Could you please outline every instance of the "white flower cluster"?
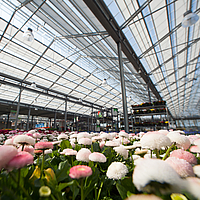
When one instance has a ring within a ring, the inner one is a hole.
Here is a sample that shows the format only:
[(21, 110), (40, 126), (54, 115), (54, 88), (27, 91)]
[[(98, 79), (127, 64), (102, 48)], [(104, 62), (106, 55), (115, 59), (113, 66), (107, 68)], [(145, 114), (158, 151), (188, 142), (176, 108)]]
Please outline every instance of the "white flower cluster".
[(108, 167), (107, 172), (106, 174), (109, 179), (112, 179), (116, 180), (121, 179), (128, 173), (128, 169), (127, 166), (120, 162), (112, 162), (110, 166)]

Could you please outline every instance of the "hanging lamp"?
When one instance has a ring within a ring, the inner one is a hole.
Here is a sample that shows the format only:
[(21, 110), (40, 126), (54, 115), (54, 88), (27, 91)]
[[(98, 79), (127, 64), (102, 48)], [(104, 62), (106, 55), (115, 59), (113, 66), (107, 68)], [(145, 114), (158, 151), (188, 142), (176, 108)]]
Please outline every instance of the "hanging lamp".
[(182, 21), (182, 25), (185, 29), (186, 28), (193, 25), (194, 24), (198, 21), (199, 17), (196, 13), (192, 13), (192, 12), (193, 11), (190, 10), (186, 11), (183, 15), (184, 17)]
[(102, 82), (102, 86), (106, 86), (107, 84), (107, 80), (104, 78)]
[(26, 41), (31, 42), (34, 40), (33, 30), (30, 28), (28, 28), (27, 31), (25, 31), (23, 36)]

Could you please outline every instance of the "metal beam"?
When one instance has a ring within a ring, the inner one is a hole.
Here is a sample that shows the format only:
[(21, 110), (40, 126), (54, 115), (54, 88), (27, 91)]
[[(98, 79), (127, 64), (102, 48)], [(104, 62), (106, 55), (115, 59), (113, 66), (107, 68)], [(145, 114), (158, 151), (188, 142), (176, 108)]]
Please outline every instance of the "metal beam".
[[(200, 56), (200, 55), (197, 56), (185, 64), (180, 67), (176, 68), (178, 69), (169, 74), (163, 79), (162, 79), (155, 84), (158, 85), (160, 83), (166, 78), (172, 75), (179, 70), (183, 68), (187, 65), (190, 65), (188, 63), (192, 62), (199, 58)], [(195, 63), (194, 62), (194, 64), (195, 64)]]
[(103, 32), (94, 32), (88, 33), (74, 34), (64, 36), (58, 37), (56, 38), (61, 39), (67, 39), (72, 38), (85, 37), (94, 36), (103, 35), (107, 35), (109, 34), (105, 31), (101, 31)]
[[(24, 86), (24, 85), (21, 86), (17, 84), (4, 80), (0, 80), (0, 83), (10, 85), (17, 88), (22, 87), (24, 89), (41, 94), (55, 98), (63, 100), (65, 100), (66, 95), (68, 100), (68, 101), (73, 103), (82, 105), (90, 108), (92, 103), (84, 100), (83, 101), (82, 103), (78, 102), (79, 98), (67, 95), (61, 92), (54, 90), (46, 88), (42, 86), (37, 85), (37, 88), (43, 90), (38, 90)], [(15, 77), (9, 76), (11, 75), (6, 75), (2, 73), (0, 73), (0, 77), (1, 76), (8, 78), (12, 80), (18, 81), (20, 83), (24, 83), (26, 85), (31, 85), (31, 82), (26, 81), (22, 81), (22, 80)], [(101, 108), (98, 104), (94, 104), (96, 109), (100, 109)], [(54, 94), (50, 94), (50, 92), (54, 93)], [(55, 94), (59, 95), (58, 96), (54, 95)], [(46, 92), (43, 91), (48, 91), (48, 93)]]
[(40, 56), (36, 61), (29, 71), (25, 76), (23, 79), (23, 81), (26, 80), (26, 79), (30, 73), (34, 68), (37, 64), (42, 58), (47, 51), (53, 43), (55, 41), (55, 37), (46, 48)]
[(27, 130), (29, 130), (29, 122), (31, 110), (31, 108), (28, 109), (27, 124), (26, 129)]
[[(182, 28), (182, 23), (180, 23), (169, 32), (165, 35), (152, 46), (141, 54), (139, 57), (139, 59), (143, 58), (144, 56), (145, 55), (149, 52), (156, 46), (162, 42), (167, 38), (173, 33), (179, 29), (181, 26)], [(193, 13), (197, 13), (196, 14), (200, 11), (200, 8), (198, 9)]]
[(198, 42), (199, 40), (200, 42), (200, 38), (198, 38), (196, 39), (185, 47), (171, 57), (165, 61), (160, 65), (152, 70), (150, 73), (152, 73), (159, 69), (162, 65), (164, 65), (170, 61), (178, 55), (182, 53), (194, 44)]
[[(135, 71), (130, 64), (128, 67), (131, 72), (139, 71), (139, 68), (142, 72), (141, 76), (146, 83), (148, 82), (146, 75), (147, 73), (143, 66), (126, 37), (116, 21), (105, 4), (103, 0), (84, 0), (85, 3), (104, 27), (106, 30), (116, 43), (116, 44), (121, 41), (121, 47), (123, 52), (129, 60), (135, 69)], [(153, 81), (150, 81), (149, 86), (152, 92), (153, 92), (157, 99), (162, 99), (162, 98), (152, 82)]]
[[(117, 62), (118, 58), (117, 57), (113, 57), (103, 56), (92, 56), (88, 55), (84, 56), (82, 54), (82, 57), (87, 57), (95, 59), (99, 59), (103, 60), (101, 59), (112, 60), (116, 60)], [(126, 61), (130, 61), (126, 58), (122, 58), (122, 60)]]
[(20, 87), (19, 95), (18, 100), (17, 109), (15, 121), (15, 131), (17, 129), (17, 125), (19, 112), (20, 106), (21, 96), (22, 88)]
[(57, 114), (55, 110), (54, 117), (54, 129), (56, 129), (56, 114)]
[(64, 131), (66, 131), (66, 127), (67, 115), (67, 98), (65, 101), (65, 106), (64, 119)]
[(167, 4), (164, 6), (163, 6), (156, 10), (151, 12), (151, 13), (144, 16), (145, 17), (139, 18), (139, 19), (134, 21), (131, 23), (129, 23), (129, 26), (141, 20), (142, 20), (147, 17), (150, 16), (155, 13), (159, 11), (164, 8), (165, 8), (171, 4), (175, 3), (175, 2), (179, 0), (176, 0), (172, 2), (168, 4)]
[(137, 15), (138, 17), (138, 15), (145, 7), (149, 5), (149, 3), (153, 0), (149, 0), (147, 1), (140, 7), (138, 8), (140, 9), (136, 10), (136, 12), (127, 19), (120, 27), (121, 30), (125, 28)]
[(121, 90), (122, 95), (123, 111), (124, 120), (125, 130), (128, 134), (129, 131), (129, 125), (128, 118), (127, 105), (126, 92), (125, 83), (124, 76), (124, 72), (122, 60), (121, 44), (121, 42), (119, 42), (118, 44), (117, 42), (118, 52), (119, 62), (120, 74)]

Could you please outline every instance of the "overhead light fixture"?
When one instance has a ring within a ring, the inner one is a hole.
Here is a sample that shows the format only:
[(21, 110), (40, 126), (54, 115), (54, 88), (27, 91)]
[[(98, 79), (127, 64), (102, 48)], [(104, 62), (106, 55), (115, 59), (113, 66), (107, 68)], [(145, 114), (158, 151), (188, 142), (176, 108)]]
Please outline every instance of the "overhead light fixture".
[(102, 86), (106, 86), (107, 84), (107, 80), (104, 78), (102, 82)]
[(26, 41), (31, 42), (34, 40), (33, 30), (30, 28), (28, 28), (26, 32), (25, 30), (23, 37), (24, 37)]
[(194, 24), (198, 21), (199, 17), (196, 13), (192, 13), (192, 12), (193, 11), (190, 10), (186, 11), (183, 15), (184, 17), (182, 21), (182, 25), (185, 29), (186, 28), (193, 25)]
[(31, 85), (31, 87), (35, 89), (36, 87), (36, 85), (34, 81)]
[(131, 102), (132, 99), (131, 96), (129, 96), (128, 101), (129, 102)]

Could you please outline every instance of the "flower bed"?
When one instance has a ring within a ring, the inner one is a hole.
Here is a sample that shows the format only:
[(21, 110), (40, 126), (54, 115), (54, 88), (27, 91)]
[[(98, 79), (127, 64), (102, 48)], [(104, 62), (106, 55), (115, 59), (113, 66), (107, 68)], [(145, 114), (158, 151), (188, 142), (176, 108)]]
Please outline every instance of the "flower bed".
[(200, 199), (200, 161), (199, 157), (200, 149), (200, 134), (187, 136), (178, 131), (169, 132), (165, 130), (145, 133), (133, 134), (128, 134), (123, 131), (119, 133), (89, 133), (85, 132), (79, 133), (61, 133), (56, 131), (36, 130), (32, 130), (28, 132), (23, 132), (16, 130), (1, 133), (0, 160), (0, 199), (27, 199), (78, 200), (89, 200), (93, 199), (97, 200), (146, 199)]

